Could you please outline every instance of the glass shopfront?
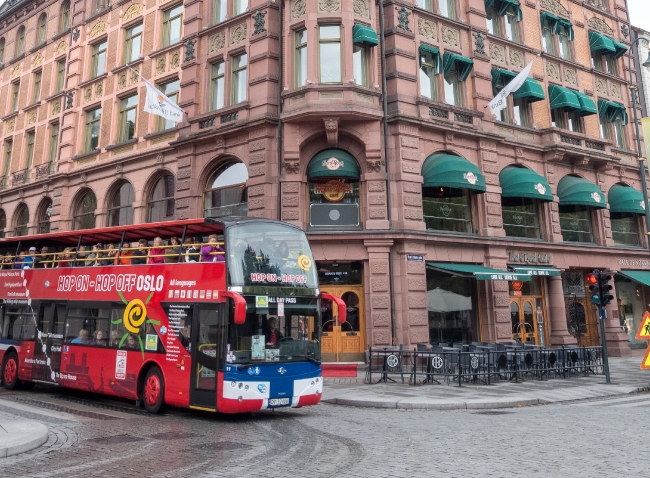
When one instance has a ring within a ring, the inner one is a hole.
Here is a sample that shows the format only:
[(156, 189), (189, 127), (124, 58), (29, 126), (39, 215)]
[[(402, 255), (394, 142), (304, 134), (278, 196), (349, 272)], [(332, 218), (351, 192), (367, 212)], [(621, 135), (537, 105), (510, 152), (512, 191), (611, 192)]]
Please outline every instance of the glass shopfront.
[(647, 289), (644, 285), (621, 275), (617, 273), (614, 278), (620, 323), (621, 328), (629, 336), (629, 346), (633, 349), (645, 349), (648, 344), (646, 340), (637, 340), (635, 336), (647, 309), (646, 304), (649, 303), (645, 300)]
[(543, 279), (538, 276), (533, 276), (531, 281), (509, 281), (510, 308), (512, 333), (513, 340), (517, 342), (527, 344), (546, 345), (545, 328), (545, 321), (544, 290)]

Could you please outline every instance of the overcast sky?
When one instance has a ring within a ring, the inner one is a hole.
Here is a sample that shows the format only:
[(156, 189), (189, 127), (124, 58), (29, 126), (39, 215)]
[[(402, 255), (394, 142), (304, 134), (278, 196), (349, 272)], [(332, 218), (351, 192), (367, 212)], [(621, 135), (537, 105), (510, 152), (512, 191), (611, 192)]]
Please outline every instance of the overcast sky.
[(628, 0), (628, 5), (630, 12), (631, 25), (638, 27), (650, 32), (650, 0)]

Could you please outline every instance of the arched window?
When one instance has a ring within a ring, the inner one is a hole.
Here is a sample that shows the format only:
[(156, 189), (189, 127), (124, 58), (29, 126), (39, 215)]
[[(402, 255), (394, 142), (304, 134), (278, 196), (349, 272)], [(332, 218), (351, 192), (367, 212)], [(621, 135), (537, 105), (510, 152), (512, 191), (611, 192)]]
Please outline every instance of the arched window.
[(3, 38), (1, 39), (0, 40), (0, 65), (4, 64), (5, 48), (5, 39)]
[(214, 217), (231, 215), (236, 216), (246, 216), (248, 210), (246, 182), (248, 179), (248, 172), (245, 164), (241, 163), (234, 163), (219, 169), (213, 174), (208, 182), (204, 195), (204, 217)]
[(158, 179), (153, 189), (148, 204), (148, 222), (157, 222), (173, 220), (174, 216), (175, 202), (174, 198), (175, 180), (173, 174), (167, 174)]
[(135, 195), (133, 187), (129, 182), (124, 182), (113, 195), (109, 204), (108, 221), (108, 226), (120, 226), (133, 224), (133, 218), (134, 214), (133, 203), (135, 200)]
[(27, 206), (23, 204), (19, 208), (16, 215), (15, 230), (14, 236), (24, 236), (28, 234), (29, 210)]
[(59, 25), (60, 32), (66, 31), (69, 27), (70, 19), (70, 1), (65, 1), (61, 7)]
[(73, 217), (73, 230), (90, 229), (94, 228), (96, 219), (95, 212), (97, 205), (96, 197), (92, 191), (87, 191), (80, 199), (75, 209)]
[(47, 17), (45, 13), (43, 13), (39, 18), (38, 24), (37, 35), (37, 44), (39, 45), (45, 42), (46, 38), (47, 22)]
[(17, 57), (23, 54), (24, 53), (25, 37), (25, 28), (26, 27), (22, 26), (18, 29), (16, 41), (16, 49), (15, 56)]
[(4, 238), (5, 237), (6, 219), (6, 214), (4, 210), (0, 208), (0, 238)]
[(42, 205), (40, 211), (38, 219), (38, 234), (45, 234), (50, 232), (50, 222), (52, 211), (52, 199), (46, 199)]
[(644, 243), (639, 233), (643, 228), (643, 218), (645, 215), (646, 205), (642, 193), (635, 189), (624, 184), (615, 184), (610, 189), (608, 195), (608, 201), (610, 205), (610, 214), (612, 237), (616, 245), (625, 245), (640, 246)]

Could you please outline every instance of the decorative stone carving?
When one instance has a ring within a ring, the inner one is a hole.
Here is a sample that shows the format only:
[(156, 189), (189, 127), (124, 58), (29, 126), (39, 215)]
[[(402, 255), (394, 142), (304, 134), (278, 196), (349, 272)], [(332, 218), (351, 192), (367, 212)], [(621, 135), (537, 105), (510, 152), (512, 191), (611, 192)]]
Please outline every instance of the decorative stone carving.
[(29, 112), (28, 117), (28, 125), (34, 124), (36, 121), (36, 110), (33, 110)]
[(84, 98), (85, 102), (87, 102), (91, 101), (92, 97), (92, 89), (89, 87), (85, 89), (84, 94)]
[(411, 31), (409, 26), (410, 22), (408, 17), (411, 13), (404, 7), (402, 7), (397, 11), (398, 13), (398, 28), (399, 28), (406, 31)]
[(379, 160), (368, 160), (366, 161), (367, 167), (367, 171), (369, 172), (373, 172), (377, 173), (380, 172), (381, 168), (381, 161)]
[(595, 82), (595, 87), (597, 92), (601, 94), (607, 94), (607, 84), (605, 80), (596, 77)]
[(12, 119), (7, 122), (6, 130), (8, 134), (13, 132), (15, 127), (15, 119)]
[(76, 28), (73, 32), (73, 41), (76, 42), (79, 38), (81, 33), (79, 28)]
[(175, 69), (179, 67), (180, 63), (180, 52), (181, 51), (177, 50), (171, 54), (170, 57), (170, 69)]
[(246, 40), (247, 36), (247, 28), (246, 23), (241, 23), (231, 28), (230, 33), (230, 44), (235, 45), (242, 42)]
[(156, 74), (159, 75), (165, 72), (166, 64), (166, 59), (164, 56), (160, 57), (156, 60)]
[(15, 78), (15, 77), (20, 75), (21, 71), (21, 67), (20, 65), (16, 65), (12, 71), (11, 76), (11, 78)]
[(420, 17), (418, 20), (418, 33), (422, 36), (428, 39), (433, 40), (437, 40), (437, 24), (434, 22), (425, 18)]
[(115, 170), (117, 174), (118, 174), (122, 173), (123, 169), (123, 166), (121, 164), (117, 164)]
[(442, 26), (442, 42), (451, 46), (460, 47), (460, 37), (459, 30), (451, 28), (447, 26)]
[(318, 0), (318, 13), (324, 13), (341, 12), (341, 0)]
[(296, 174), (300, 171), (300, 166), (298, 162), (284, 162), (283, 165), (285, 170), (287, 174)]
[(546, 72), (549, 77), (553, 79), (558, 80), (560, 79), (560, 69), (558, 64), (557, 63), (547, 62), (546, 65)]
[(121, 73), (123, 74), (119, 75), (118, 82), (118, 89), (122, 89), (126, 87), (126, 75), (125, 73)]
[(95, 97), (98, 98), (102, 96), (103, 92), (103, 82), (99, 82), (101, 83), (96, 84), (95, 89)]
[(69, 109), (73, 107), (73, 103), (75, 92), (76, 91), (73, 90), (66, 92), (65, 95), (66, 100), (65, 109)]
[(353, 3), (353, 9), (355, 14), (362, 17), (369, 18), (369, 9), (367, 0), (354, 0)]
[(196, 40), (190, 39), (186, 41), (185, 46), (185, 62), (191, 61), (191, 60), (195, 59), (194, 50), (194, 46), (196, 42)]
[(33, 67), (36, 67), (41, 65), (43, 61), (43, 55), (39, 52), (35, 57), (32, 64)]
[(253, 16), (254, 24), (254, 28), (253, 35), (257, 35), (266, 32), (265, 25), (265, 18), (266, 12), (257, 11)]
[(546, 10), (559, 16), (568, 17), (570, 13), (562, 6), (558, 0), (541, 0), (540, 4), (541, 8)]
[(136, 71), (132, 71), (130, 74), (130, 83), (131, 85), (136, 83), (139, 81), (139, 77)]
[(621, 89), (620, 85), (614, 83), (610, 83), (610, 88), (611, 96), (618, 99), (622, 99), (621, 96)]
[(595, 17), (591, 17), (587, 23), (588, 27), (594, 30), (602, 33), (608, 36), (613, 36), (614, 32), (612, 28), (602, 19)]
[(620, 26), (621, 33), (626, 40), (629, 35), (629, 29), (627, 25), (624, 24)]
[(209, 48), (208, 46), (209, 53), (213, 53), (222, 49), (225, 47), (225, 32), (221, 31), (209, 37), (208, 42)]
[(133, 4), (127, 9), (122, 18), (123, 22), (129, 21), (130, 20), (138, 15), (142, 13), (143, 8), (143, 4)]
[(328, 144), (332, 147), (336, 147), (338, 143), (339, 118), (323, 118), (326, 133), (328, 141)]
[(65, 52), (67, 48), (67, 44), (65, 41), (61, 41), (57, 46), (55, 53), (57, 55)]
[(157, 164), (162, 164), (163, 162), (163, 154), (159, 153), (156, 157), (155, 160)]
[(292, 19), (295, 19), (300, 17), (304, 15), (306, 10), (306, 0), (294, 0), (291, 7), (291, 15)]
[(475, 52), (482, 55), (485, 55), (485, 36), (480, 32), (474, 34), (473, 35), (475, 39)]
[(61, 110), (61, 101), (59, 100), (52, 103), (52, 114), (55, 115), (59, 114)]
[(509, 54), (510, 62), (513, 67), (524, 68), (525, 64), (525, 56), (523, 52), (515, 50), (510, 49)]
[(575, 69), (568, 68), (564, 68), (564, 79), (567, 84), (576, 85), (577, 85), (577, 74)]
[(98, 21), (92, 28), (89, 33), (87, 37), (92, 38), (101, 34), (105, 32), (108, 26), (106, 22), (102, 21)]
[(498, 62), (505, 63), (505, 48), (501, 45), (493, 43), (491, 43), (489, 48), (490, 52), (490, 58)]

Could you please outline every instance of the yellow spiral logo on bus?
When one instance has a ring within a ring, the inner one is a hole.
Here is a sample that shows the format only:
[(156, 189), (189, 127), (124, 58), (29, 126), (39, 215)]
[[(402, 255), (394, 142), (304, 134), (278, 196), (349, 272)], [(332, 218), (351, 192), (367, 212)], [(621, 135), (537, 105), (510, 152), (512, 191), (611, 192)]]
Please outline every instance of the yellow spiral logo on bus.
[(146, 307), (142, 300), (136, 298), (130, 301), (125, 308), (123, 316), (123, 323), (125, 328), (130, 332), (134, 334), (139, 334), (139, 329), (146, 319)]
[(307, 256), (306, 255), (303, 255), (299, 256), (298, 261), (297, 260), (298, 265), (302, 270), (307, 271), (311, 268), (312, 264), (312, 263), (311, 259)]

